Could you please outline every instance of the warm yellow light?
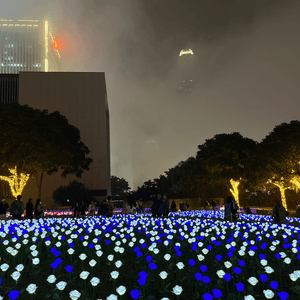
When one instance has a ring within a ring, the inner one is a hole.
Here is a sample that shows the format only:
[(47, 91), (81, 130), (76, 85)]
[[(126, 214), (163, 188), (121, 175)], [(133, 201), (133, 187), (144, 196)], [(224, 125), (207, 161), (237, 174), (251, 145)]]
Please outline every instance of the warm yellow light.
[(193, 49), (183, 49), (182, 51), (181, 49), (179, 56), (188, 55), (189, 54), (190, 55), (194, 55), (194, 54), (192, 50)]
[(48, 72), (48, 57), (49, 47), (48, 49), (49, 41), (49, 31), (48, 22), (46, 19), (45, 24), (45, 72)]
[(232, 179), (231, 178), (230, 183), (232, 187), (232, 189), (230, 189), (230, 191), (232, 194), (237, 203), (237, 204), (240, 208), (239, 199), (239, 192), (238, 187), (240, 183), (240, 181), (236, 181)]
[[(285, 190), (288, 188), (285, 184), (284, 182), (275, 182), (270, 179), (269, 178), (269, 182), (270, 182), (279, 188), (281, 196), (282, 204), (287, 211), (287, 206), (285, 194)], [(282, 178), (281, 178), (282, 180), (284, 179)]]
[(17, 172), (17, 168), (16, 165), (14, 169), (9, 169), (12, 175), (10, 176), (0, 176), (0, 179), (8, 182), (11, 189), (12, 193), (15, 198), (17, 198), (18, 195), (21, 195), (24, 188), (26, 184), (29, 179), (30, 175), (28, 174), (20, 173), (19, 176)]

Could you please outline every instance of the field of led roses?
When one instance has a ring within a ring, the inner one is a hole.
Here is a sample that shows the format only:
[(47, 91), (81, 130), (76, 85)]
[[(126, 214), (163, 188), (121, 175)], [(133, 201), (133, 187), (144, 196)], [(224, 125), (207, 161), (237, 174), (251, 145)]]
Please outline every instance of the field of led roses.
[[(195, 213), (177, 213), (167, 219), (153, 218), (149, 215), (117, 215), (111, 218), (95, 217), (80, 219), (58, 219), (52, 218), (29, 221), (2, 221), (0, 229), (0, 299), (110, 299), (165, 299), (209, 299), (246, 299), (300, 299), (300, 228), (287, 225), (280, 226), (268, 222), (268, 216), (241, 215), (242, 222), (229, 223), (222, 220), (222, 213), (199, 211)], [(255, 222), (250, 219), (256, 217)]]

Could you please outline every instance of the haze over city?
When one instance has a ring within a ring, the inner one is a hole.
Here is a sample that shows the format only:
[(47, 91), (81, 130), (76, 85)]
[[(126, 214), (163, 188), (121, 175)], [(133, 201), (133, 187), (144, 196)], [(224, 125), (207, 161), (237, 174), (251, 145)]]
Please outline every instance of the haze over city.
[[(139, 1), (79, 1), (11, 0), (0, 3), (0, 18), (11, 19), (49, 19), (56, 27), (56, 38), (61, 43), (62, 70), (82, 72), (105, 72), (110, 114), (111, 152), (111, 174), (125, 178), (133, 190), (147, 180), (156, 178), (181, 161), (195, 155), (199, 144), (219, 133), (239, 132), (244, 136), (259, 141), (280, 123), (299, 119), (300, 43), (299, 36), (300, 26), (299, 21), (300, 5), (299, 1), (269, 0), (255, 0), (239, 1), (235, 0)], [(179, 93), (180, 78), (179, 53), (184, 48), (191, 48), (195, 54), (191, 75), (195, 83), (193, 90), (186, 93)]]

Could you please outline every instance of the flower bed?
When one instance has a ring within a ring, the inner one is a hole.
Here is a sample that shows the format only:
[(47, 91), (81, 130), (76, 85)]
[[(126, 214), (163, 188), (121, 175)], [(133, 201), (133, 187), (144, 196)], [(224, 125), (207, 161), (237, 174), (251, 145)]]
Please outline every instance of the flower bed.
[[(167, 219), (155, 219), (145, 215), (117, 215), (111, 218), (97, 217), (83, 219), (61, 219), (49, 218), (31, 222), (26, 220), (20, 222), (2, 221), (0, 229), (0, 295), (6, 299), (154, 299), (209, 299), (243, 299), (247, 300), (258, 299), (300, 299), (300, 280), (299, 255), (300, 228), (287, 225), (280, 226), (265, 222), (251, 221), (251, 215), (242, 215), (248, 222), (229, 223), (221, 220), (222, 212), (199, 211), (196, 218), (190, 218), (189, 211)], [(261, 216), (263, 220), (267, 220), (268, 216)]]

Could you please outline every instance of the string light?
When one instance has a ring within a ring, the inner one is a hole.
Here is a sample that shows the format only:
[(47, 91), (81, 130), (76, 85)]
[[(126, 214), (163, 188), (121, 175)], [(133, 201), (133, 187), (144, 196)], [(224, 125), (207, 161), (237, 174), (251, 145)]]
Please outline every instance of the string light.
[[(288, 189), (288, 188), (284, 182), (275, 182), (270, 179), (268, 181), (278, 187), (280, 191), (282, 202), (283, 205), (286, 210), (287, 210), (287, 206), (285, 194), (285, 190)], [(283, 178), (280, 179), (283, 180)]]
[(297, 193), (300, 188), (300, 177), (298, 176), (294, 176), (290, 181), (294, 186), (295, 184), (296, 190)]
[(230, 191), (234, 197), (236, 201), (238, 206), (240, 207), (239, 200), (239, 192), (238, 187), (240, 183), (240, 181), (236, 181), (232, 179), (230, 179), (230, 183), (232, 187), (232, 190), (230, 187)]
[(19, 176), (17, 172), (17, 168), (16, 165), (14, 169), (9, 169), (9, 170), (12, 175), (10, 176), (0, 176), (0, 179), (8, 182), (11, 189), (11, 190), (13, 197), (17, 198), (18, 195), (21, 195), (24, 188), (28, 180), (29, 180), (30, 174), (28, 174), (20, 173)]

